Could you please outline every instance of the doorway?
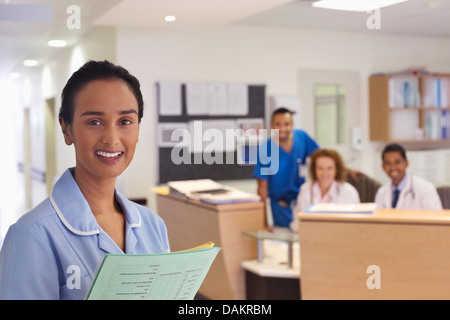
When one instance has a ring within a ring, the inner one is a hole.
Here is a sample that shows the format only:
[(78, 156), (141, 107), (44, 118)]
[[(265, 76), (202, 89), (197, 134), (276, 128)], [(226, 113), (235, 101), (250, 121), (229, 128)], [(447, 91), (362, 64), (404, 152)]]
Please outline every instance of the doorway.
[(359, 151), (352, 146), (352, 138), (353, 128), (361, 128), (360, 77), (359, 71), (347, 70), (300, 69), (298, 73), (299, 85), (299, 94), (302, 105), (303, 129), (316, 139), (321, 147), (330, 148), (334, 149), (340, 153), (347, 166), (359, 168), (361, 155)]
[(55, 135), (56, 127), (55, 102), (55, 97), (45, 100), (45, 135), (46, 155), (45, 153), (46, 161), (46, 174), (45, 178), (47, 190), (47, 194), (50, 195), (52, 191), (56, 173), (56, 139)]

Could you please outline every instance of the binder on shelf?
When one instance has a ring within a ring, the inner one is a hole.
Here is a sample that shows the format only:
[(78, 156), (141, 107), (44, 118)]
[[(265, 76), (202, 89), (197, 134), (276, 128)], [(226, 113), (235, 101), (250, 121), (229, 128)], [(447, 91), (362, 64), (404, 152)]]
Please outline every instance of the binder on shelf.
[(437, 111), (427, 111), (425, 117), (425, 134), (427, 139), (432, 140), (436, 140), (441, 138), (440, 113)]
[(423, 106), (425, 107), (446, 108), (450, 108), (450, 78), (430, 77), (426, 77), (423, 82), (424, 88), (424, 97)]
[(370, 137), (371, 141), (414, 141), (423, 140), (427, 143), (446, 139), (450, 139), (450, 74), (421, 72), (417, 73), (392, 73), (379, 76), (370, 76), (369, 81), (369, 91)]
[(448, 111), (444, 110), (442, 110), (441, 113), (441, 138), (443, 139), (447, 139), (449, 138), (450, 122), (450, 116), (449, 118), (450, 113)]
[(436, 105), (439, 109), (441, 106), (441, 82), (440, 78), (436, 78)]
[(441, 82), (440, 91), (441, 95), (440, 96), (440, 102), (442, 107), (445, 108), (450, 108), (450, 78), (441, 78), (440, 84)]
[(450, 110), (428, 110), (425, 114), (425, 134), (426, 138), (430, 140), (449, 139), (450, 137)]
[(419, 82), (417, 77), (393, 77), (389, 79), (389, 104), (391, 108), (395, 108), (414, 107), (419, 107), (420, 103)]

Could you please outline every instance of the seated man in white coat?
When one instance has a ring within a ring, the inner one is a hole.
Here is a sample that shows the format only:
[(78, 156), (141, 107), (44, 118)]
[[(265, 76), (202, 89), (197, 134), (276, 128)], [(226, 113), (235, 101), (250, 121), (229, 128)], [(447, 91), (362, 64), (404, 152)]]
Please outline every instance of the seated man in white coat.
[(439, 196), (433, 184), (423, 179), (406, 172), (408, 165), (405, 149), (400, 144), (388, 144), (382, 152), (382, 167), (391, 180), (382, 186), (377, 192), (375, 199), (378, 208), (416, 209), (435, 210), (442, 210), (442, 204)]

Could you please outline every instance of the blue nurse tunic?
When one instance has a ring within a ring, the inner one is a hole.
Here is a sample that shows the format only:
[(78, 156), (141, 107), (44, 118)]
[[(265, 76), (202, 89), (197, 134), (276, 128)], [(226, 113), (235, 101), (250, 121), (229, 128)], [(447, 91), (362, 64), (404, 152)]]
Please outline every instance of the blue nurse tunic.
[(293, 131), (293, 144), (290, 152), (287, 152), (270, 139), (266, 140), (259, 148), (258, 159), (253, 172), (254, 177), (268, 181), (268, 195), (270, 199), (274, 224), (278, 226), (287, 227), (292, 220), (292, 202), (296, 200), (300, 187), (305, 181), (306, 174), (307, 170), (306, 165), (306, 160), (319, 146), (304, 130), (297, 129)]
[[(106, 253), (125, 254), (98, 224), (87, 202), (74, 179), (73, 168), (67, 170), (55, 184), (51, 196), (17, 221), (8, 231), (0, 253), (0, 299), (84, 299), (89, 290), (99, 264)], [(140, 254), (163, 253), (170, 250), (166, 227), (161, 218), (147, 208), (130, 201), (116, 190), (115, 195), (125, 214), (126, 254)], [(74, 275), (80, 278), (74, 281)]]

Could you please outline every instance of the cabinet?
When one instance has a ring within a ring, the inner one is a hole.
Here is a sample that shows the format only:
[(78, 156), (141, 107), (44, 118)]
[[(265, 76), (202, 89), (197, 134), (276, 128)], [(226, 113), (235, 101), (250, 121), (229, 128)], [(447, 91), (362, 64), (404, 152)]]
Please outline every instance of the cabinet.
[(394, 74), (386, 75), (370, 75), (369, 82), (369, 100), (370, 134), (370, 141), (395, 141), (399, 142), (412, 141), (443, 141), (450, 138), (450, 74)]
[(214, 205), (201, 202), (196, 200), (170, 195), (163, 195), (157, 194), (158, 213), (164, 221), (167, 227), (169, 240), (172, 251), (182, 250), (187, 247), (192, 247), (204, 242), (211, 241), (215, 243), (216, 247), (221, 247), (222, 249), (217, 256), (202, 285), (199, 290), (200, 295), (209, 299), (220, 300), (245, 299), (246, 294), (245, 281), (245, 274), (240, 261), (257, 259), (257, 247), (256, 240), (241, 234), (246, 230), (259, 230), (264, 228), (265, 211), (263, 202), (248, 202)]

